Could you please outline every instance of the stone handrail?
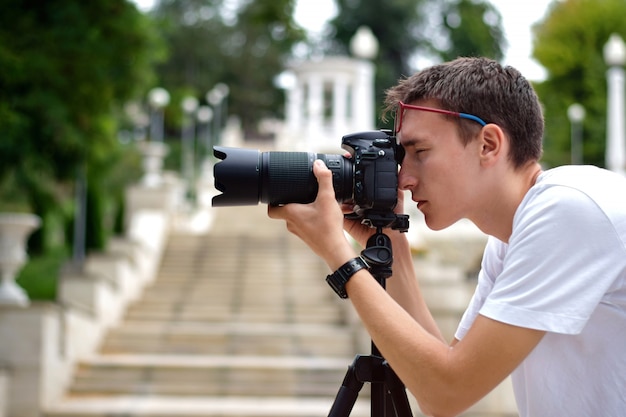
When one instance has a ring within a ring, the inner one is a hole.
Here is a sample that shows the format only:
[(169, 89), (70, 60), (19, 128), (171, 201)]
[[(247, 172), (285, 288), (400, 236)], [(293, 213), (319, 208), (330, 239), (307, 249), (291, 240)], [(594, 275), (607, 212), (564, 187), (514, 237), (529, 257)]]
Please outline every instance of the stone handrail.
[(69, 384), (73, 369), (78, 360), (94, 353), (98, 348), (107, 330), (120, 320), (129, 304), (140, 296), (146, 286), (155, 278), (174, 214), (179, 202), (180, 188), (177, 184), (166, 183), (159, 187), (136, 186), (129, 189), (127, 195), (126, 232), (124, 236), (112, 239), (106, 251), (87, 256), (83, 268), (65, 268), (59, 277), (57, 302), (31, 302), (26, 306), (0, 306), (0, 413), (0, 417), (39, 417), (47, 407), (60, 399)]

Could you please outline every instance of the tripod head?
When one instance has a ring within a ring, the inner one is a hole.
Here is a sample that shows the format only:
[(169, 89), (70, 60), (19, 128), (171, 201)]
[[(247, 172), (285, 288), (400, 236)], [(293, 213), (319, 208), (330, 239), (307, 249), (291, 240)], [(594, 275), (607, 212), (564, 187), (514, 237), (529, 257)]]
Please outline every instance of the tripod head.
[[(384, 228), (389, 228), (403, 232), (407, 232), (409, 225), (409, 216), (404, 214), (398, 214), (388, 211), (380, 212), (369, 210), (361, 220), (361, 223), (376, 229), (376, 233), (369, 238), (367, 242), (366, 247), (360, 254), (370, 267), (370, 272), (383, 288), (385, 288), (385, 280), (392, 275), (392, 265), (393, 261), (392, 246), (390, 238), (382, 232)], [(345, 218), (352, 218), (352, 215), (346, 215)]]
[(372, 275), (383, 288), (385, 288), (385, 282), (387, 278), (391, 277), (392, 273), (392, 269), (393, 257), (391, 240), (387, 235), (383, 233), (381, 228), (378, 228), (376, 233), (369, 238), (365, 249), (361, 252), (361, 256), (369, 266), (369, 270)]
[(379, 211), (369, 210), (363, 217), (353, 213), (345, 215), (345, 218), (353, 220), (361, 220), (361, 223), (366, 225), (371, 228), (377, 228), (378, 233), (382, 233), (380, 229), (386, 228), (390, 228), (393, 230), (398, 230), (402, 232), (407, 232), (409, 225), (409, 216), (405, 214), (398, 214), (387, 211)]

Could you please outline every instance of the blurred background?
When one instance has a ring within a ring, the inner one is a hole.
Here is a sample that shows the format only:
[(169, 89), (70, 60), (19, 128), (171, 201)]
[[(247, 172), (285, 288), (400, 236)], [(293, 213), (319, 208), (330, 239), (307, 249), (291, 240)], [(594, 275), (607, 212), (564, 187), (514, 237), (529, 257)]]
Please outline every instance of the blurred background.
[[(325, 398), (318, 403), (324, 411), (345, 368), (345, 358), (370, 343), (347, 304), (341, 304), (320, 281), (328, 268), (294, 237), (268, 219), (262, 207), (208, 209), (214, 192), (211, 170), (213, 144), (280, 150), (338, 151), (342, 135), (360, 130), (393, 127), (380, 113), (385, 90), (425, 66), (463, 56), (486, 56), (517, 68), (534, 84), (544, 109), (546, 124), (542, 164), (547, 168), (567, 164), (591, 164), (626, 173), (624, 66), (626, 62), (626, 0), (253, 0), (0, 0), (0, 393), (0, 417), (140, 415), (145, 416), (223, 415), (223, 407), (245, 406), (252, 415), (275, 415), (276, 403), (257, 404), (277, 387)], [(439, 233), (429, 231), (414, 207), (409, 235), (418, 277), (440, 326), (451, 336), (473, 290), (486, 236), (462, 221)], [(517, 416), (507, 384), (466, 416)], [(323, 415), (285, 397), (292, 410), (281, 415)], [(213, 400), (219, 414), (198, 413)], [(248, 402), (224, 393), (252, 394)], [(49, 405), (66, 395), (56, 412)], [(181, 405), (199, 408), (185, 415)], [(154, 415), (141, 408), (150, 404)]]

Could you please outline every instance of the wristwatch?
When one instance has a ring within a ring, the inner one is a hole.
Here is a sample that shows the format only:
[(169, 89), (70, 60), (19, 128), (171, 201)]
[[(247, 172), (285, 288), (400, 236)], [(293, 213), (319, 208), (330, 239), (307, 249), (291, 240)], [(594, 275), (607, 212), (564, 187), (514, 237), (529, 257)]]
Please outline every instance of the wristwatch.
[(332, 274), (327, 276), (326, 281), (335, 292), (343, 299), (349, 298), (345, 288), (346, 284), (355, 273), (362, 269), (369, 269), (369, 266), (362, 257), (355, 257), (344, 264), (340, 267)]

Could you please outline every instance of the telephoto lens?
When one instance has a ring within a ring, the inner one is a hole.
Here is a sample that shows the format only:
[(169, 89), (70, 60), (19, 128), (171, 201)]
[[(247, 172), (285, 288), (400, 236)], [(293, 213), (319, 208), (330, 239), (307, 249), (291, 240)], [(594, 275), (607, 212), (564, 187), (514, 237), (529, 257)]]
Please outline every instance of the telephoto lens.
[(313, 173), (313, 164), (316, 159), (321, 159), (333, 173), (333, 182), (336, 198), (339, 202), (347, 202), (352, 200), (353, 192), (354, 170), (351, 160), (341, 155), (325, 154), (318, 154), (307, 152), (261, 152), (257, 150), (214, 146), (214, 156), (221, 160), (214, 167), (215, 188), (223, 193), (212, 198), (212, 206), (232, 206), (255, 205), (260, 202), (272, 205), (279, 205), (291, 203), (309, 203), (314, 201), (317, 195), (318, 187), (317, 180)]

